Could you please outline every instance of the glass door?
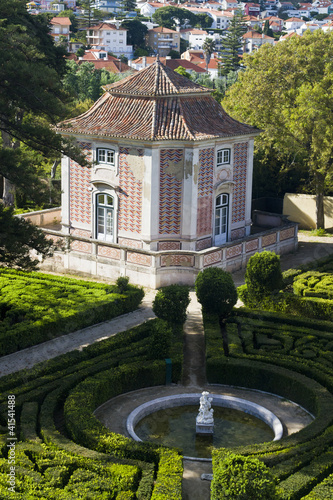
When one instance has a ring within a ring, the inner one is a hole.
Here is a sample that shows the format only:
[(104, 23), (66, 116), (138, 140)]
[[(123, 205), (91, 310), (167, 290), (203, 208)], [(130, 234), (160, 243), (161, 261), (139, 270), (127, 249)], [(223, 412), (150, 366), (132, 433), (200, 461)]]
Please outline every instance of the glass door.
[(227, 240), (228, 221), (229, 195), (227, 194), (222, 194), (217, 196), (215, 204), (215, 236), (214, 241), (215, 245), (220, 245), (224, 244)]
[(109, 195), (105, 194), (98, 194), (97, 197), (97, 239), (106, 241), (113, 242), (114, 228), (114, 212), (113, 197)]

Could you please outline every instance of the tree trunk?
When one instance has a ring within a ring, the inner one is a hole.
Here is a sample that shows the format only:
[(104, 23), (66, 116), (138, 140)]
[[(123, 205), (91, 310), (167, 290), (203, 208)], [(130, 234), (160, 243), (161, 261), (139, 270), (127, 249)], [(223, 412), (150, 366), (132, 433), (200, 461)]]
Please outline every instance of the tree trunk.
[[(3, 177), (3, 197), (2, 195), (4, 205), (7, 206), (12, 206), (14, 205), (14, 201), (15, 187), (7, 178)], [(11, 139), (8, 133), (3, 131), (2, 132), (1, 137), (2, 135), (3, 146), (6, 148), (13, 148), (13, 144)]]
[(227, 358), (229, 356), (229, 352), (228, 337), (227, 333), (226, 324), (224, 318), (219, 317), (219, 324), (223, 342), (223, 346), (224, 354)]
[(3, 202), (6, 207), (15, 205), (14, 204), (15, 198), (15, 187), (7, 178), (3, 178)]
[(324, 216), (324, 175), (321, 173), (317, 171), (315, 174), (315, 178), (316, 200), (316, 228), (318, 229), (320, 228), (324, 229), (325, 227)]

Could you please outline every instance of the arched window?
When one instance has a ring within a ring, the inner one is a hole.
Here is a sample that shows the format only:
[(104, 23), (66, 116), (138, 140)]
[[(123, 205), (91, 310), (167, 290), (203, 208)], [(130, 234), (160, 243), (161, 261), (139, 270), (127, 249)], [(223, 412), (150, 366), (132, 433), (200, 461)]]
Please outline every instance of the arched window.
[(114, 201), (113, 197), (108, 194), (104, 193), (98, 193), (96, 196), (96, 217), (97, 239), (106, 241), (113, 242), (114, 238)]
[(215, 202), (215, 245), (221, 245), (227, 241), (228, 221), (229, 197), (228, 193), (224, 193), (217, 196)]

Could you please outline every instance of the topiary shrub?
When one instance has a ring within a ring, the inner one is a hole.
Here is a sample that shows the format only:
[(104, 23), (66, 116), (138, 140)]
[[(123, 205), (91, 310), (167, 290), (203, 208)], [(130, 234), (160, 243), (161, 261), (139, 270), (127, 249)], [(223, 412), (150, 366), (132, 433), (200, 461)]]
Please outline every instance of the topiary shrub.
[(221, 334), (223, 339), (223, 346), (225, 355), (229, 356), (229, 351), (227, 333), (225, 325), (226, 320), (231, 313), (237, 301), (237, 293), (231, 274), (220, 268), (211, 267), (199, 272), (195, 284), (195, 288), (198, 300), (200, 302), (205, 313), (217, 314), (218, 315)]
[(189, 293), (189, 289), (187, 286), (177, 285), (170, 285), (170, 286), (161, 288), (156, 295), (152, 305), (154, 313), (157, 317), (166, 321), (171, 325), (184, 324), (186, 320), (186, 310), (190, 302)]
[(213, 479), (211, 485), (211, 500), (220, 500), (224, 499), (233, 500), (276, 500), (281, 498), (274, 478), (267, 467), (260, 460), (231, 453), (227, 453), (224, 459), (216, 465), (213, 470)]
[(129, 289), (129, 277), (121, 276), (116, 280), (116, 283), (119, 293), (123, 293)]
[(247, 300), (247, 305), (253, 305), (264, 300), (264, 299), (271, 298), (271, 295), (282, 289), (283, 283), (283, 279), (280, 264), (280, 257), (273, 252), (263, 251), (252, 256), (248, 262), (245, 275), (245, 280), (246, 288), (241, 290), (243, 300)]
[(170, 328), (166, 322), (162, 320), (155, 320), (155, 323), (153, 323), (152, 328), (151, 340), (149, 345), (148, 354), (149, 359), (164, 359), (170, 357), (170, 352), (172, 332)]
[(217, 314), (221, 319), (225, 320), (230, 315), (237, 300), (237, 293), (231, 274), (220, 268), (212, 267), (206, 269), (198, 274), (195, 284), (195, 288), (198, 300), (201, 304), (206, 313)]

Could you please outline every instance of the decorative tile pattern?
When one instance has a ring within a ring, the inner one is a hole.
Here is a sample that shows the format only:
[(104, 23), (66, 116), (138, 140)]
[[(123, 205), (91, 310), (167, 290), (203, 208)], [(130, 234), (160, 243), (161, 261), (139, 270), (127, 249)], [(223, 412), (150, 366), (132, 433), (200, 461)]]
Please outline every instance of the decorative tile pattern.
[(257, 239), (252, 239), (254, 240), (247, 241), (245, 245), (245, 249), (246, 253), (251, 252), (258, 249), (259, 244), (259, 240)]
[(181, 247), (180, 242), (172, 241), (166, 241), (162, 242), (159, 242), (158, 245), (158, 249), (159, 251), (174, 250), (180, 250)]
[(127, 262), (147, 266), (151, 266), (151, 256), (144, 254), (132, 252), (127, 252)]
[(212, 219), (213, 201), (212, 197), (213, 193), (214, 157), (214, 148), (201, 149), (199, 153), (199, 165), (198, 186), (197, 219), (197, 237), (212, 233)]
[(285, 239), (293, 238), (295, 234), (295, 227), (290, 227), (290, 228), (283, 230), (280, 233), (280, 241), (287, 240)]
[(192, 255), (164, 255), (162, 256), (161, 257), (161, 267), (177, 266), (184, 267), (193, 267), (194, 265), (194, 256)]
[(86, 230), (79, 229), (75, 228), (77, 229), (72, 229), (70, 232), (71, 236), (77, 236), (86, 238), (90, 238), (91, 236), (91, 232)]
[(103, 246), (99, 245), (98, 248), (98, 254), (99, 256), (111, 258), (116, 260), (120, 260), (121, 254), (121, 253), (120, 249), (106, 246)]
[(230, 259), (240, 255), (242, 254), (242, 246), (240, 243), (239, 245), (235, 245), (226, 249), (226, 259)]
[(182, 186), (182, 180), (177, 177), (168, 172), (169, 162), (174, 165), (178, 163), (181, 169), (183, 165), (183, 149), (163, 149), (160, 153), (160, 195), (159, 218), (159, 234), (171, 234), (180, 235), (181, 220), (181, 208)]
[[(118, 222), (118, 229), (135, 233), (141, 233), (142, 206), (142, 180), (136, 179), (128, 163), (129, 148), (119, 147), (119, 184), (120, 188), (119, 199)], [(138, 156), (144, 156), (144, 149), (138, 149)]]
[[(91, 168), (82, 166), (70, 159), (70, 216), (71, 224), (75, 225), (77, 223), (91, 224), (91, 194), (90, 190), (91, 186), (90, 182), (91, 178)], [(90, 143), (82, 142), (77, 143), (82, 149), (88, 160), (92, 160), (92, 148)]]
[(71, 247), (70, 247), (72, 251), (77, 251), (87, 253), (91, 253), (92, 247), (91, 243), (81, 241), (77, 240), (75, 240), (71, 242)]
[(262, 247), (265, 247), (273, 244), (276, 243), (277, 239), (277, 234), (275, 233), (271, 233), (271, 234), (263, 236), (262, 239)]
[(233, 188), (232, 213), (232, 223), (244, 221), (245, 217), (246, 201), (246, 188), (247, 166), (248, 143), (239, 143), (234, 146), (233, 175), (233, 180), (235, 183)]
[(218, 251), (213, 252), (204, 256), (204, 260), (203, 264), (205, 267), (208, 266), (221, 262), (222, 258), (222, 250), (218, 250)]
[(118, 241), (119, 245), (127, 246), (127, 247), (139, 249), (142, 248), (142, 243), (140, 240), (136, 240), (125, 238), (118, 238)]
[(245, 234), (245, 228), (240, 228), (231, 231), (231, 241), (232, 241), (243, 238)]
[(200, 240), (196, 242), (196, 251), (200, 251), (210, 247), (212, 246), (212, 238), (210, 237), (208, 238), (207, 238)]

